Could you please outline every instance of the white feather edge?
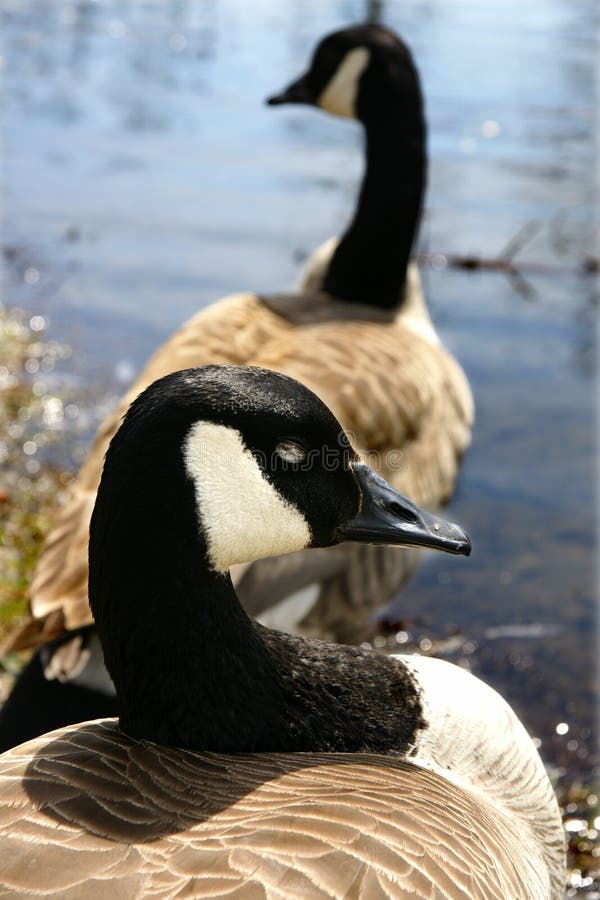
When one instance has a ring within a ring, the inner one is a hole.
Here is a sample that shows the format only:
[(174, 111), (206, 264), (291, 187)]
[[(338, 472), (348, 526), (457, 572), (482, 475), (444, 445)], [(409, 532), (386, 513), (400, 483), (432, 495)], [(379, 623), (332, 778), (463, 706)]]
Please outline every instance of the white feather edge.
[(515, 824), (521, 846), (525, 847), (530, 862), (543, 873), (548, 871), (548, 883), (542, 896), (551, 896), (550, 873), (562, 871), (564, 856), (564, 839), (559, 808), (546, 771), (531, 738), (509, 704), (491, 687), (461, 667), (447, 661), (425, 656), (394, 654), (413, 674), (420, 689), (426, 727), (419, 733), (409, 761), (430, 770), (489, 802)]

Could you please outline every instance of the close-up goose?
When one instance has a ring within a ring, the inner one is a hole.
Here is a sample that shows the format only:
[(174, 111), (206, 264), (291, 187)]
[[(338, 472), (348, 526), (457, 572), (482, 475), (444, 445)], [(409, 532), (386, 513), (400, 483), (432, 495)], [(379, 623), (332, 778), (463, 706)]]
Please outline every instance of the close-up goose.
[(562, 830), (557, 805), (536, 749), (511, 709), (490, 687), (449, 662), (414, 656), (389, 656), (285, 634), (260, 625), (243, 611), (228, 573), (229, 566), (273, 554), (355, 540), (424, 547), (468, 555), (471, 544), (462, 529), (419, 509), (372, 471), (356, 454), (334, 416), (314, 394), (293, 379), (259, 368), (211, 366), (172, 374), (153, 384), (134, 402), (107, 453), (90, 530), (90, 598), (107, 666), (120, 696), (120, 720), (75, 725), (8, 751), (0, 758), (0, 880), (6, 895), (145, 898), (234, 896), (274, 898), (455, 898), (559, 900), (564, 882)]
[[(4, 651), (34, 647), (57, 638), (34, 657), (0, 715), (0, 748), (4, 749), (49, 728), (97, 715), (115, 714), (114, 691), (104, 672), (87, 599), (87, 548), (89, 521), (106, 448), (131, 400), (152, 381), (175, 369), (212, 363), (253, 364), (290, 374), (315, 391), (331, 408), (362, 451), (369, 452), (379, 472), (395, 487), (434, 509), (450, 498), (463, 454), (469, 443), (473, 411), (470, 389), (461, 368), (441, 344), (428, 315), (417, 270), (409, 260), (422, 206), (426, 169), (425, 128), (418, 74), (407, 46), (389, 29), (371, 25), (351, 27), (329, 35), (318, 44), (307, 73), (269, 103), (309, 103), (336, 115), (359, 119), (366, 131), (366, 167), (356, 211), (340, 241), (321, 252), (298, 294), (264, 297), (249, 293), (232, 295), (201, 311), (160, 347), (113, 413), (106, 419), (55, 520), (30, 587), (31, 616), (4, 645)], [(302, 551), (240, 567), (233, 574), (240, 597), (248, 612), (301, 633), (353, 642), (362, 638), (370, 614), (398, 591), (415, 566), (415, 550), (391, 554), (385, 547), (343, 546), (318, 550), (310, 559)]]

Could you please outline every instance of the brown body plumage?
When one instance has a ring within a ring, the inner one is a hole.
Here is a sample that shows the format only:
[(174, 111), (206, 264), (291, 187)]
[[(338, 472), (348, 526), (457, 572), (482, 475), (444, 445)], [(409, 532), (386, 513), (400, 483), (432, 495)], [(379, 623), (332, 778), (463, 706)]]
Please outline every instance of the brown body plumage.
[(224, 755), (182, 751), (130, 740), (112, 723), (105, 722), (66, 730), (22, 746), (2, 756), (0, 772), (0, 835), (3, 853), (0, 883), (8, 895), (59, 897), (64, 900), (112, 896), (121, 898), (232, 897), (277, 900), (307, 898), (428, 900), (436, 896), (454, 900), (543, 900), (562, 896), (560, 835), (550, 828), (546, 837), (555, 843), (554, 883), (549, 887), (547, 866), (525, 821), (515, 819), (487, 796), (405, 761), (374, 754), (294, 754)]

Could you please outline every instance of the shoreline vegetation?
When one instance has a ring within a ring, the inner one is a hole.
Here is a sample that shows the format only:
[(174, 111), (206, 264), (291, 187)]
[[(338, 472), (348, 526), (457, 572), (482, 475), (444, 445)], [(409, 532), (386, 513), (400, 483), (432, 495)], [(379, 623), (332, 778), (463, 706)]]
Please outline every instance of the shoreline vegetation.
[[(73, 355), (72, 348), (48, 337), (46, 317), (0, 305), (0, 508), (0, 641), (26, 613), (28, 586), (55, 507), (82, 457), (93, 423), (103, 415), (107, 397), (90, 396), (80, 389), (69, 370)], [(600, 798), (591, 785), (592, 773), (582, 767), (558, 765), (553, 759), (549, 767), (561, 805), (569, 849), (567, 895), (600, 898)], [(476, 673), (477, 644), (466, 634), (423, 623), (403, 621), (384, 624), (367, 642), (375, 651), (388, 652), (397, 649), (440, 655), (460, 662), (466, 655), (472, 657)], [(0, 661), (0, 704), (8, 693), (13, 680), (28, 654), (13, 654)]]
[(68, 422), (76, 417), (78, 408), (70, 392), (55, 373), (56, 365), (71, 357), (71, 348), (46, 337), (47, 322), (44, 317), (0, 306), (0, 471), (0, 641), (27, 611), (27, 588), (55, 507), (69, 479), (72, 466), (56, 464), (53, 460), (59, 457), (67, 460), (69, 453)]

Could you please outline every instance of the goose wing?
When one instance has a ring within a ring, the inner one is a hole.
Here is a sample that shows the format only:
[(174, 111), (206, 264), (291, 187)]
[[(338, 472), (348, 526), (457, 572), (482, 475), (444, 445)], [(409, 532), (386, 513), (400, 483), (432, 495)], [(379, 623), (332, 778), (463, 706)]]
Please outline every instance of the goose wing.
[(0, 760), (0, 883), (7, 894), (69, 898), (116, 896), (125, 898), (166, 897), (299, 898), (447, 898), (451, 900), (547, 900), (553, 896), (546, 865), (532, 835), (484, 799), (450, 783), (437, 774), (397, 759), (369, 754), (300, 754), (224, 755), (192, 753), (129, 740), (109, 721), (59, 731), (10, 751)]

